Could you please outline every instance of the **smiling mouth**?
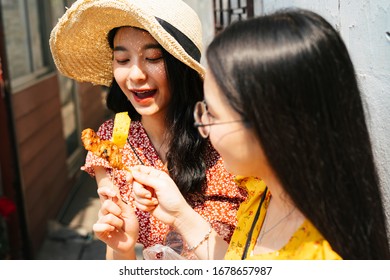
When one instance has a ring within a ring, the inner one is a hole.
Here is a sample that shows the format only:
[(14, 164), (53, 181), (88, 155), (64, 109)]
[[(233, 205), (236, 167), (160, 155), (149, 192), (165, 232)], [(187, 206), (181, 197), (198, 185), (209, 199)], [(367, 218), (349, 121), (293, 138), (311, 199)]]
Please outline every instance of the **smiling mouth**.
[(143, 91), (137, 90), (131, 90), (132, 93), (139, 99), (144, 99), (149, 98), (155, 95), (157, 91), (158, 90), (141, 90)]

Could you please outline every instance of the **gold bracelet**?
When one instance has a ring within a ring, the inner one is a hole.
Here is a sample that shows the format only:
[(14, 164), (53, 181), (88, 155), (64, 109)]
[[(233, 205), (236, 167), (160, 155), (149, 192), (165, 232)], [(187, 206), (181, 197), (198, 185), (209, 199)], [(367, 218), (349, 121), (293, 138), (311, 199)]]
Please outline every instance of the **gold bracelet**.
[(202, 243), (209, 239), (209, 237), (212, 231), (212, 228), (210, 224), (209, 229), (209, 230), (200, 242), (196, 245), (188, 248), (189, 251), (193, 251), (197, 249)]

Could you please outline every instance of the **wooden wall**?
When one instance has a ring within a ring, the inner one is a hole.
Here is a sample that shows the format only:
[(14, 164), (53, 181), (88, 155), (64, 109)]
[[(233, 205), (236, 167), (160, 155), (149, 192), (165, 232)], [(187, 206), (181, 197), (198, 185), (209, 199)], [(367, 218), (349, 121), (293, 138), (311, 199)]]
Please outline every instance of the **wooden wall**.
[(59, 88), (57, 76), (53, 74), (32, 86), (13, 94), (13, 108), (20, 166), (21, 178), (23, 188), (27, 225), (33, 251), (37, 250), (40, 246), (46, 233), (48, 220), (55, 218), (72, 186), (71, 181), (68, 177), (66, 161), (66, 145), (62, 130), (62, 124), (61, 107), (59, 97)]
[(88, 83), (79, 83), (77, 89), (79, 97), (80, 107), (81, 129), (90, 128), (97, 130), (102, 123), (111, 116), (111, 114), (106, 107), (106, 89), (100, 86), (93, 86)]
[[(20, 173), (23, 191), (28, 233), (32, 247), (32, 255), (35, 255), (41, 246), (47, 232), (47, 222), (52, 219), (56, 219), (57, 215), (64, 206), (67, 198), (75, 183), (80, 172), (70, 177), (67, 164), (66, 143), (63, 134), (63, 125), (58, 81), (57, 75), (53, 73), (35, 84), (20, 91), (12, 94), (13, 111), (20, 168)], [(110, 116), (105, 104), (106, 91), (101, 86), (93, 86), (88, 83), (78, 83), (77, 90), (79, 103), (80, 125), (81, 130), (88, 127), (97, 130), (101, 123)], [(80, 157), (86, 156), (83, 152)], [(79, 162), (85, 162), (83, 158)]]

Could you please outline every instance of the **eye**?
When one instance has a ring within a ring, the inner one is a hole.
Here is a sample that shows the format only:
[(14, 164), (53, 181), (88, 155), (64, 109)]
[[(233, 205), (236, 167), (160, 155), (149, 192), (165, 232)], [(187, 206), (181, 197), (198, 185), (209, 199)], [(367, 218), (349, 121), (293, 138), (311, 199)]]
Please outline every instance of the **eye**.
[(130, 61), (129, 59), (115, 59), (116, 63), (120, 65), (124, 65)]
[(152, 62), (158, 62), (159, 61), (164, 57), (160, 56), (158, 57), (150, 57), (146, 58), (147, 61)]
[(153, 63), (154, 62), (159, 62), (162, 58), (163, 60), (163, 54), (160, 48), (156, 48), (155, 47), (151, 48), (145, 50), (144, 56), (145, 60)]

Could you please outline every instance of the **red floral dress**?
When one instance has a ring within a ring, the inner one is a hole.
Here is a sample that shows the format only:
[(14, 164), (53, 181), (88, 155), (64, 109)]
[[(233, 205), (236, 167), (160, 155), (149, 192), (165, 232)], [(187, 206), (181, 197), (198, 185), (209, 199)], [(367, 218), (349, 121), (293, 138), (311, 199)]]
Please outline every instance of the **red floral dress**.
[[(190, 195), (187, 199), (196, 212), (209, 222), (219, 234), (229, 243), (237, 222), (236, 213), (240, 204), (246, 197), (246, 192), (237, 185), (234, 181), (234, 177), (224, 168), (222, 160), (217, 152), (213, 149), (211, 145), (208, 145), (206, 164), (207, 165), (206, 176), (207, 186), (204, 187), (205, 193), (202, 195)], [(131, 166), (143, 164), (167, 172), (167, 170), (149, 139), (140, 121), (132, 121), (128, 143), (124, 146), (122, 159), (127, 166)], [(170, 228), (146, 212), (136, 209), (136, 214), (138, 218), (140, 226), (140, 230), (138, 242), (142, 244), (145, 248), (158, 244), (164, 244), (164, 240)], [(103, 166), (119, 188), (123, 200), (132, 204), (131, 191), (131, 186), (126, 183), (124, 171), (114, 170), (109, 166), (107, 161), (94, 155), (90, 151), (87, 155), (85, 165), (81, 168), (92, 176), (94, 176), (94, 166)], [(113, 120), (109, 120), (102, 124), (97, 133), (101, 139), (110, 140), (113, 128)]]

